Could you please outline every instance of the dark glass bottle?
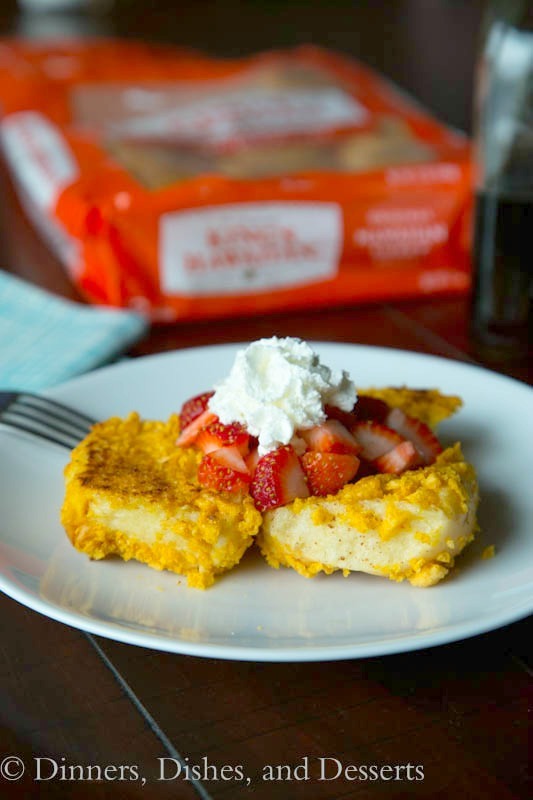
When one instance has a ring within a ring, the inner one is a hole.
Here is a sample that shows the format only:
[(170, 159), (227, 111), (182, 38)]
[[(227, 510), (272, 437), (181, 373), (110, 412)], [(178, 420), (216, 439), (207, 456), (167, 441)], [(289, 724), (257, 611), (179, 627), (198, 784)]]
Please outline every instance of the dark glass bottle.
[(531, 313), (533, 265), (533, 3), (529, 0), (496, 0), (490, 4), (484, 35), (484, 44), (477, 74), (475, 128), (475, 145), (477, 176), (473, 256), (474, 284), (472, 300), (471, 330), (476, 349), (485, 358), (495, 357), (522, 358), (528, 351), (531, 340)]

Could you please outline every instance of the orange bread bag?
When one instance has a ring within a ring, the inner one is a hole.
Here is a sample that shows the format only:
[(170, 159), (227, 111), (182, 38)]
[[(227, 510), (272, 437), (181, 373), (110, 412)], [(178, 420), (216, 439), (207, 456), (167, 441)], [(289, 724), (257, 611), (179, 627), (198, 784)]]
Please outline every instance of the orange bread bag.
[(6, 40), (0, 42), (0, 136), (3, 152), (28, 213), (50, 243), (83, 295), (92, 303), (138, 309), (155, 321), (191, 320), (463, 291), (469, 289), (469, 217), (471, 210), (471, 153), (466, 137), (443, 126), (378, 75), (351, 59), (311, 46), (236, 60), (213, 59), (167, 47), (109, 40), (45, 44)]

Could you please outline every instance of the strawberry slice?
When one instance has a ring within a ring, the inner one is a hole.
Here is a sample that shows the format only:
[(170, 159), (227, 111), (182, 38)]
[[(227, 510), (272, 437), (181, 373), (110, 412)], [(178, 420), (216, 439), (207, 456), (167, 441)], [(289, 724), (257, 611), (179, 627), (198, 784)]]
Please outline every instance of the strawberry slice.
[(379, 457), (374, 460), (374, 464), (377, 470), (382, 473), (400, 473), (407, 469), (417, 466), (420, 462), (419, 454), (415, 447), (411, 441), (404, 441), (388, 452)]
[(214, 450), (204, 456), (198, 468), (198, 480), (204, 487), (219, 491), (233, 492), (247, 490), (251, 478), (244, 460), (237, 447), (229, 446)]
[(327, 452), (317, 452), (309, 451), (302, 456), (302, 465), (307, 477), (308, 484), (313, 495), (326, 496), (337, 492), (356, 475), (359, 467), (359, 459), (354, 454)]
[(371, 420), (386, 424), (386, 418), (390, 408), (386, 402), (378, 398), (366, 395), (358, 395), (357, 401), (354, 408), (353, 413), (356, 419), (360, 421)]
[(339, 453), (350, 453), (354, 454), (358, 452), (359, 448), (358, 444), (353, 436), (345, 426), (339, 421), (335, 419), (328, 419), (323, 423), (306, 430), (299, 430), (297, 435), (304, 439), (309, 449), (315, 451)]
[(443, 449), (438, 439), (428, 426), (417, 418), (409, 417), (400, 408), (393, 408), (387, 416), (386, 424), (391, 428), (398, 432), (399, 434), (413, 443), (421, 458), (424, 464), (428, 465), (433, 463)]
[(361, 456), (359, 456), (360, 464), (357, 473), (357, 480), (376, 474), (378, 470), (377, 469), (374, 462), (369, 461)]
[(284, 505), (299, 497), (305, 498), (309, 496), (309, 491), (303, 470), (294, 449), (289, 445), (284, 445), (262, 456), (257, 463), (250, 487), (250, 491), (258, 510), (263, 511)]
[(247, 468), (251, 475), (254, 473), (259, 459), (259, 454), (257, 445), (250, 450), (250, 452), (244, 458)]
[(250, 437), (243, 425), (237, 422), (229, 424), (224, 424), (219, 421), (217, 421), (200, 430), (195, 441), (195, 445), (201, 449), (206, 454), (220, 448), (235, 445), (243, 456), (248, 453)]
[(183, 429), (181, 431), (176, 442), (177, 446), (188, 446), (194, 443), (200, 431), (211, 424), (218, 421), (218, 417), (207, 408), (196, 417)]
[(354, 410), (350, 411), (344, 411), (337, 407), (326, 404), (324, 408), (324, 411), (328, 419), (334, 419), (340, 421), (348, 430), (358, 420)]
[(214, 460), (219, 462), (224, 466), (228, 467), (248, 477), (248, 482), (250, 479), (250, 473), (242, 454), (236, 445), (229, 445), (211, 452), (210, 454)]
[(406, 440), (398, 432), (387, 426), (371, 420), (357, 422), (352, 428), (351, 431), (360, 448), (360, 453), (363, 458), (372, 462)]
[(189, 399), (183, 404), (179, 414), (181, 431), (191, 423), (191, 422), (207, 409), (209, 399), (213, 396), (214, 392), (210, 391), (201, 394)]

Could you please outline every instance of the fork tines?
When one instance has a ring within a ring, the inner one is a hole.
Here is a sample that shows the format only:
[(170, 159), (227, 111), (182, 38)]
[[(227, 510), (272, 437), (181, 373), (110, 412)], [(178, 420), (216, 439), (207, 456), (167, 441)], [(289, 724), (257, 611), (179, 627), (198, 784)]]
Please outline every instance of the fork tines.
[(95, 420), (62, 404), (45, 397), (26, 393), (12, 393), (10, 400), (3, 409), (0, 408), (0, 420), (10, 426), (69, 448), (73, 448), (87, 435)]

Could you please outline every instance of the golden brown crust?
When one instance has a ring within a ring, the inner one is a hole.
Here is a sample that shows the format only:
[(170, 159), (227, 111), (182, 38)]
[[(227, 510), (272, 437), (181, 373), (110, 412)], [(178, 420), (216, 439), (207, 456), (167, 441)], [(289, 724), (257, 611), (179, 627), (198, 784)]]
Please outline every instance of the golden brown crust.
[[(298, 499), (286, 506), (266, 513), (257, 541), (267, 562), (273, 567), (288, 566), (308, 578), (322, 572), (329, 574), (340, 569), (346, 576), (353, 570), (384, 576), (395, 581), (407, 580), (416, 587), (432, 586), (444, 578), (454, 566), (455, 558), (475, 536), (478, 492), (475, 470), (465, 459), (457, 443), (443, 452), (432, 466), (407, 471), (401, 475), (381, 474), (370, 476), (346, 485), (335, 496)], [(433, 427), (454, 413), (463, 404), (459, 397), (442, 395), (438, 390), (415, 390), (404, 387), (358, 389), (358, 393), (376, 397)]]
[(433, 585), (447, 575), (454, 565), (456, 557), (474, 537), (478, 494), (474, 468), (463, 459), (460, 448), (457, 444), (443, 453), (434, 465), (409, 472), (401, 476), (387, 475), (371, 476), (346, 486), (336, 495), (303, 499), (269, 512), (265, 516), (257, 541), (268, 563), (273, 567), (288, 566), (306, 577), (312, 577), (321, 572), (328, 574), (340, 570), (347, 575), (354, 570), (383, 576), (395, 581), (408, 580), (413, 586), (424, 587)]
[(71, 461), (65, 470), (66, 493), (62, 511), (62, 522), (74, 546), (96, 560), (115, 554), (126, 560), (133, 558), (158, 569), (167, 569), (187, 576), (189, 585), (202, 588), (211, 584), (215, 576), (235, 566), (252, 542), (262, 519), (249, 496), (208, 491), (197, 482), (197, 468), (201, 454), (192, 448), (177, 448), (175, 443), (180, 423), (175, 415), (166, 422), (141, 421), (136, 413), (125, 419), (113, 418), (96, 426), (88, 437), (73, 451)]

